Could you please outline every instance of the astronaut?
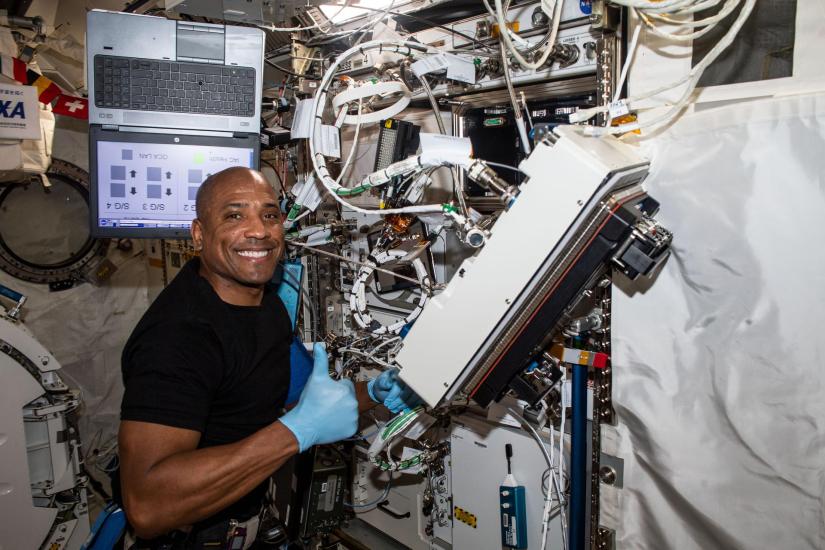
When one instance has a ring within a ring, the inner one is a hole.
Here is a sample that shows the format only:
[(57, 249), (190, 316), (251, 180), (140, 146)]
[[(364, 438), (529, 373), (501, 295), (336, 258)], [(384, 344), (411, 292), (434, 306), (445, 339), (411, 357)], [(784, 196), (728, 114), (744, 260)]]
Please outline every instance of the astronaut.
[[(134, 330), (123, 351), (122, 367), (125, 390), (122, 404), (119, 443), (123, 504), (132, 530), (127, 540), (135, 548), (168, 548), (235, 547), (241, 537), (243, 548), (248, 548), (254, 540), (268, 477), (293, 455), (314, 445), (337, 441), (355, 434), (359, 412), (382, 403), (395, 412), (416, 404), (418, 397), (389, 370), (367, 383), (330, 379), (324, 344), (315, 344), (311, 374), (300, 378), (290, 370), (291, 325), (287, 312), (270, 282), (286, 245), (276, 194), (259, 172), (236, 166), (209, 177), (199, 189), (191, 235), (200, 256), (191, 260), (155, 300)], [(291, 394), (300, 396), (293, 408), (286, 398)]]

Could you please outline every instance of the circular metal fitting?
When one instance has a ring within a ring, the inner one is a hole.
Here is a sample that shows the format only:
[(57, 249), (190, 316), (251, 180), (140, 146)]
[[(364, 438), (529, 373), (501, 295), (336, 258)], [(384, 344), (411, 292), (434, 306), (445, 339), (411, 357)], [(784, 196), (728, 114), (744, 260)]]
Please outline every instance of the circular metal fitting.
[(465, 236), (465, 241), (470, 247), (478, 248), (484, 245), (486, 241), (486, 235), (482, 230), (475, 228), (468, 230)]
[(4, 184), (0, 188), (0, 269), (21, 280), (67, 288), (82, 277), (83, 268), (105, 253), (108, 240), (92, 239), (89, 228), (89, 178), (87, 172), (68, 162), (54, 159), (46, 175), (47, 185), (37, 178)]
[(540, 7), (536, 7), (533, 12), (531, 18), (533, 27), (541, 27), (549, 25), (549, 17)]
[(608, 485), (612, 485), (616, 482), (617, 476), (616, 471), (612, 467), (608, 466), (601, 466), (599, 470), (599, 477), (602, 482)]

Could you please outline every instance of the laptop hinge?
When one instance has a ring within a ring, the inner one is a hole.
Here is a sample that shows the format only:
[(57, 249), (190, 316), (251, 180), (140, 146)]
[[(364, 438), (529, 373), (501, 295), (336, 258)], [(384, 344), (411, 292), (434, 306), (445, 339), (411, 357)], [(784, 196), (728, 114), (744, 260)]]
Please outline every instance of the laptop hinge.
[(111, 130), (118, 131), (119, 129), (119, 125), (105, 124), (101, 126), (103, 130)]

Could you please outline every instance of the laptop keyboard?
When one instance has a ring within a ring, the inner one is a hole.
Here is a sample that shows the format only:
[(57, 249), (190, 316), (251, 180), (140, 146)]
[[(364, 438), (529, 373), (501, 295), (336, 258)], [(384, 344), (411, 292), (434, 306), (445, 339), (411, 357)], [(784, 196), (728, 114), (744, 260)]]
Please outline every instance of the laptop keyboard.
[(95, 55), (94, 60), (94, 101), (96, 106), (102, 108), (115, 108), (146, 111), (160, 111), (249, 117), (255, 114), (255, 72), (253, 68), (195, 63), (161, 61), (100, 55)]

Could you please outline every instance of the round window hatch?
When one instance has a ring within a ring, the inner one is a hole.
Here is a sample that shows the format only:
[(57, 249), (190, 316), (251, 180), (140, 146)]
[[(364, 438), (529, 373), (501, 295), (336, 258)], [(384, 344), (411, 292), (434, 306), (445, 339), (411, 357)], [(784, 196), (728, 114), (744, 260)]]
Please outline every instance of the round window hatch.
[(89, 279), (90, 271), (94, 271), (104, 258), (108, 240), (91, 238), (89, 220), (89, 180), (87, 172), (70, 163), (55, 159), (46, 175), (48, 184), (34, 177), (30, 181), (12, 182), (0, 188), (0, 268), (15, 277), (27, 281), (49, 285), (54, 290), (69, 288), (78, 281)]

